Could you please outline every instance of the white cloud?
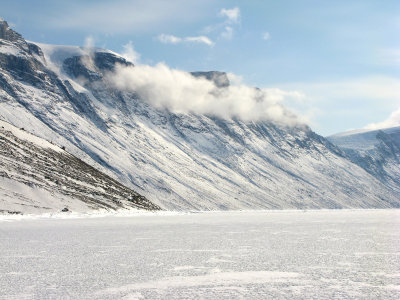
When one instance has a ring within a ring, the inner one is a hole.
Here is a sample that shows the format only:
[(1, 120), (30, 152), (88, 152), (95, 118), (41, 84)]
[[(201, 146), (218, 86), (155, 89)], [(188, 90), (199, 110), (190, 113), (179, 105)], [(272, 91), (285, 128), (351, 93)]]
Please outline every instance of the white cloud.
[(188, 37), (184, 38), (184, 41), (190, 42), (203, 43), (210, 46), (214, 45), (214, 42), (209, 39), (208, 37), (204, 36), (196, 36), (192, 37)]
[[(340, 81), (314, 82), (305, 82), (289, 83), (277, 85), (280, 88), (287, 90), (299, 90), (308, 97), (300, 98), (295, 98), (302, 101), (284, 101), (283, 103), (288, 107), (301, 114), (301, 116), (310, 115), (312, 124), (318, 128), (322, 124), (331, 127), (330, 131), (323, 133), (326, 135), (335, 133), (335, 132), (364, 127), (367, 123), (369, 127), (386, 126), (388, 124), (392, 124), (395, 119), (396, 114), (384, 122), (386, 125), (378, 124), (369, 124), (373, 120), (384, 112), (393, 111), (399, 107), (400, 99), (399, 87), (400, 85), (400, 78), (384, 76), (369, 76), (371, 77), (351, 78), (346, 78)], [(381, 121), (385, 118), (381, 116)]]
[(269, 32), (265, 32), (264, 34), (263, 32), (262, 38), (265, 40), (269, 40), (270, 38), (271, 37)]
[(160, 42), (167, 44), (176, 44), (182, 42), (182, 38), (171, 35), (164, 34), (160, 34), (157, 38)]
[(207, 26), (207, 27), (202, 30), (205, 32), (212, 32), (219, 31), (219, 36), (224, 39), (229, 40), (233, 38), (235, 30), (234, 31), (234, 26), (240, 23), (240, 9), (237, 7), (235, 7), (231, 9), (222, 8), (218, 14), (221, 18), (222, 17), (226, 19), (224, 21), (214, 25)]
[(88, 36), (85, 38), (84, 47), (84, 54), (86, 54), (82, 56), (80, 60), (89, 70), (93, 70), (95, 69), (94, 65), (93, 58), (95, 43), (93, 36)]
[(133, 44), (132, 41), (130, 41), (125, 45), (123, 47), (123, 51), (121, 54), (121, 56), (125, 58), (127, 60), (135, 64), (138, 63), (138, 62), (140, 58), (140, 54), (134, 50)]
[(224, 30), (221, 34), (221, 37), (225, 39), (230, 40), (233, 38), (233, 28), (229, 26), (225, 26)]
[[(234, 31), (232, 23), (238, 23), (240, 19), (240, 9), (237, 7), (230, 9), (222, 8), (218, 15), (227, 19), (227, 20), (223, 22), (205, 27), (201, 32), (204, 34), (209, 34), (216, 31), (220, 31), (219, 34), (220, 37), (229, 40), (233, 38)], [(157, 36), (157, 40), (161, 42), (166, 44), (193, 43), (200, 43), (205, 44), (209, 46), (212, 46), (216, 43), (207, 36), (205, 35), (195, 36), (191, 36), (181, 37), (173, 35), (167, 34), (161, 34)]]
[(240, 9), (237, 7), (235, 7), (231, 9), (224, 9), (226, 8), (221, 9), (219, 15), (223, 17), (226, 17), (230, 22), (237, 23), (240, 21)]
[(207, 37), (205, 36), (199, 36), (185, 37), (183, 38), (172, 35), (162, 34), (157, 37), (157, 39), (161, 42), (166, 44), (170, 44), (187, 43), (185, 42), (192, 43), (200, 43), (205, 44), (209, 46), (213, 46), (214, 42)]
[(242, 84), (232, 85), (226, 88), (217, 88), (214, 83), (203, 78), (194, 77), (190, 73), (175, 69), (171, 69), (164, 64), (160, 63), (155, 66), (139, 65), (134, 67), (118, 66), (115, 72), (108, 75), (107, 80), (116, 88), (137, 93), (143, 100), (160, 109), (168, 109), (174, 112), (203, 114), (216, 116), (229, 119), (235, 117), (247, 121), (269, 120), (288, 125), (299, 124), (299, 119), (281, 105), (283, 99), (289, 97), (302, 97), (298, 92), (289, 92), (278, 89), (256, 89)]
[(371, 129), (373, 130), (387, 128), (393, 127), (400, 126), (400, 108), (393, 112), (392, 112), (388, 119), (385, 120), (385, 121), (377, 123), (373, 123), (366, 126), (365, 129)]
[(235, 85), (239, 85), (243, 84), (243, 77), (239, 75), (232, 73), (227, 73), (227, 74), (230, 84)]
[(84, 48), (89, 49), (93, 49), (95, 45), (95, 41), (93, 36), (88, 36), (85, 38), (84, 47)]

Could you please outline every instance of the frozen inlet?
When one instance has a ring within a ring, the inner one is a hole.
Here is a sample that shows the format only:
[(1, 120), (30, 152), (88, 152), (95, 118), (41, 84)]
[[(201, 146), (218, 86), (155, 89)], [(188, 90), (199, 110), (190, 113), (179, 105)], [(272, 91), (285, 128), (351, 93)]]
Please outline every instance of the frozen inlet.
[(94, 299), (319, 299), (331, 299), (337, 297), (344, 299), (400, 299), (400, 253), (399, 242), (400, 210), (322, 210), (312, 211), (214, 212), (190, 214), (175, 214), (164, 212), (138, 214), (134, 216), (55, 220), (51, 219), (27, 220), (1, 223), (0, 264), (0, 283), (1, 297), (5, 299), (47, 299), (51, 298)]

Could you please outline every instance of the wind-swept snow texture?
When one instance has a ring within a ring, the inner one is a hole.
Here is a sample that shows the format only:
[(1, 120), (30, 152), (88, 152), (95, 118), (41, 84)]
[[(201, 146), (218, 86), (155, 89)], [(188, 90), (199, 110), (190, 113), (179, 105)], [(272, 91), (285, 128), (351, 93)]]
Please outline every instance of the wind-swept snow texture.
[[(304, 125), (287, 126), (270, 121), (245, 121), (191, 113), (174, 113), (166, 109), (157, 109), (141, 99), (135, 91), (120, 90), (104, 78), (115, 71), (116, 65), (131, 68), (135, 67), (113, 52), (104, 50), (34, 44), (26, 42), (19, 35), (11, 40), (4, 34), (0, 38), (0, 100), (0, 118), (59, 145), (64, 145), (66, 150), (131, 187), (166, 209), (184, 210), (249, 209), (378, 207), (398, 207), (400, 202), (400, 195), (367, 172), (347, 159), (342, 151)], [(197, 78), (206, 78), (216, 83), (216, 88), (225, 89), (230, 88), (225, 76), (220, 73), (192, 73)], [(1, 32), (13, 31), (3, 22)]]
[(66, 220), (28, 220), (0, 223), (0, 299), (225, 299), (400, 299), (400, 210), (334, 210), (298, 211), (209, 212), (205, 213), (124, 217), (112, 217)]
[(140, 209), (153, 210), (160, 209), (145, 198), (106, 175), (98, 171), (84, 162), (49, 142), (28, 133), (23, 129), (19, 129), (3, 121), (0, 121), (0, 213), (23, 214), (51, 213), (60, 212), (64, 209), (75, 212), (85, 212), (95, 210)]

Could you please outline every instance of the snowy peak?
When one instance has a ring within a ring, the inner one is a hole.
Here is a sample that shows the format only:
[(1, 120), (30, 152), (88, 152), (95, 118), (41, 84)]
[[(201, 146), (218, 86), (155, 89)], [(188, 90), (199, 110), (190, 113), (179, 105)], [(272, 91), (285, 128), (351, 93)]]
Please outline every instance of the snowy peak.
[(65, 72), (73, 78), (77, 78), (82, 77), (91, 81), (100, 80), (103, 76), (105, 72), (115, 71), (114, 70), (117, 64), (125, 66), (133, 66), (133, 64), (127, 61), (123, 58), (112, 53), (106, 52), (95, 52), (88, 55), (70, 57), (65, 59), (63, 63), (63, 68)]
[(38, 46), (27, 42), (20, 34), (10, 28), (7, 22), (3, 20), (0, 20), (0, 45), (3, 50), (0, 50), (0, 54), (3, 53), (11, 55), (19, 53), (21, 55), (32, 54), (40, 56), (43, 56), (43, 54)]
[(0, 39), (6, 40), (12, 42), (19, 42), (24, 41), (24, 40), (21, 35), (10, 28), (8, 24), (5, 20), (0, 19)]

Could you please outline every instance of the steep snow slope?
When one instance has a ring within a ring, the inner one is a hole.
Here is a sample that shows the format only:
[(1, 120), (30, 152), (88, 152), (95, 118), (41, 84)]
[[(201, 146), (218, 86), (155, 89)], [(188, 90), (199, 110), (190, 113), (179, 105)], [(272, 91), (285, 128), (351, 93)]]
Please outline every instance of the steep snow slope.
[(39, 213), (60, 212), (63, 208), (76, 212), (85, 212), (100, 209), (114, 210), (119, 209), (141, 209), (151, 210), (159, 209), (145, 198), (102, 173), (58, 147), (42, 139), (28, 133), (23, 129), (19, 129), (3, 121), (0, 121), (0, 213)]
[[(0, 36), (1, 41), (8, 48), (0, 53), (0, 117), (31, 132), (65, 146), (67, 150), (125, 183), (166, 209), (222, 209), (388, 207), (399, 206), (399, 194), (344, 157), (344, 153), (325, 139), (312, 132), (307, 126), (300, 125), (289, 127), (268, 122), (244, 122), (238, 119), (229, 120), (203, 115), (174, 113), (153, 107), (141, 100), (137, 94), (116, 89), (103, 80), (105, 74), (114, 70), (116, 64), (131, 66), (128, 62), (114, 53), (102, 50), (89, 51), (85, 49), (27, 43), (22, 39), (10, 41)], [(214, 80), (222, 89), (227, 87), (220, 73), (205, 73), (194, 73), (194, 75)], [(84, 64), (89, 58), (91, 64)]]

